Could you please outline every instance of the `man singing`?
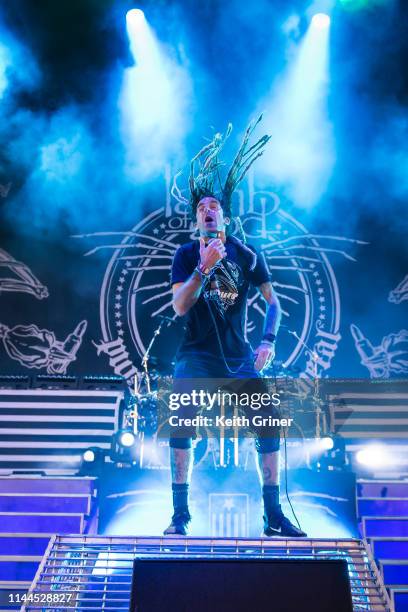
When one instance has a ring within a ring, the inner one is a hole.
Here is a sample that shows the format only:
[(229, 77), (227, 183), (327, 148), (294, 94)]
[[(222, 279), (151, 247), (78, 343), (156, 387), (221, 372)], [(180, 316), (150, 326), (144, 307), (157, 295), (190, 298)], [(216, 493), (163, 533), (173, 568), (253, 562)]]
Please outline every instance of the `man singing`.
[[(200, 239), (180, 246), (175, 255), (172, 268), (173, 306), (177, 315), (186, 317), (186, 331), (176, 357), (174, 380), (191, 378), (216, 378), (257, 379), (261, 385), (260, 374), (275, 357), (275, 341), (281, 317), (280, 306), (272, 285), (264, 258), (231, 234), (231, 197), (234, 190), (252, 164), (261, 154), (270, 137), (265, 136), (252, 146), (248, 146), (250, 136), (261, 118), (254, 124), (249, 126), (223, 186), (215, 189), (215, 182), (220, 180), (218, 155), (231, 131), (230, 125), (224, 138), (218, 134), (192, 161), (190, 177), (190, 205)], [(262, 479), (264, 510), (264, 535), (269, 536), (303, 537), (307, 535), (283, 514), (279, 501), (279, 429), (274, 432), (261, 432), (256, 441), (259, 470)], [(188, 505), (188, 492), (193, 462), (192, 439), (195, 435), (195, 428), (185, 428), (182, 435), (172, 435), (170, 439), (170, 452), (174, 514), (164, 535), (186, 535), (191, 518)], [(246, 324), (248, 291), (251, 285), (259, 290), (267, 304), (263, 338), (259, 347), (253, 352), (246, 338)], [(197, 162), (201, 165), (197, 175), (194, 168)], [(177, 188), (178, 197), (183, 198)]]

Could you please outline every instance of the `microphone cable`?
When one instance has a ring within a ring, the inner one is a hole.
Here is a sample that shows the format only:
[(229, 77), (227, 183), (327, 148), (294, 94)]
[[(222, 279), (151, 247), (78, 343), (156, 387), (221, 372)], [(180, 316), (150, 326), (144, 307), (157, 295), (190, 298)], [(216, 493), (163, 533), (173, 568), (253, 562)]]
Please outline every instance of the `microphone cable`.
[[(302, 530), (300, 523), (294, 509), (289, 495), (288, 486), (288, 473), (287, 450), (287, 440), (286, 431), (283, 427), (284, 447), (284, 468), (285, 490), (285, 494), (292, 513), (296, 521), (298, 528)], [(278, 389), (277, 382), (276, 372), (275, 365), (272, 361), (272, 368), (274, 381), (276, 390)], [(280, 416), (281, 416), (280, 407), (279, 409)]]

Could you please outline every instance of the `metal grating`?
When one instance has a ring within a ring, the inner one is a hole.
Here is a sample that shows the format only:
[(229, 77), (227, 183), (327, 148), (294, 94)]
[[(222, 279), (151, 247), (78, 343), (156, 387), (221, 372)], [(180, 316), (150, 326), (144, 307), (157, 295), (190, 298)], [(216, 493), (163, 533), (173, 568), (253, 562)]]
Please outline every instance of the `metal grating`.
[(41, 595), (49, 601), (52, 595), (68, 598), (71, 593), (71, 603), (40, 603), (30, 602), (20, 609), (25, 612), (40, 610), (44, 612), (60, 612), (64, 610), (79, 610), (120, 611), (129, 609), (133, 561), (135, 557), (189, 558), (198, 557), (237, 558), (265, 558), (346, 559), (348, 563), (354, 610), (392, 611), (391, 604), (369, 550), (360, 539), (289, 539), (283, 538), (263, 539), (228, 538), (222, 539), (196, 538), (89, 536), (53, 536), (28, 593), (28, 598)]

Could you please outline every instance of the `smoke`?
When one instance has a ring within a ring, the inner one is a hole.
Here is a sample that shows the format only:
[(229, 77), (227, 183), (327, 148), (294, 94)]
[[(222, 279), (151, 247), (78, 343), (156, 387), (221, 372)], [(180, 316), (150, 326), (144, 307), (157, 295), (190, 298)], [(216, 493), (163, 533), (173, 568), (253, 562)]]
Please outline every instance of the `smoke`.
[(85, 227), (97, 224), (99, 215), (111, 221), (120, 210), (125, 214), (123, 198), (125, 192), (121, 183), (115, 180), (117, 161), (114, 151), (108, 149), (108, 141), (100, 141), (92, 130), (90, 123), (90, 111), (77, 105), (60, 108), (50, 115), (43, 113), (24, 110), (16, 111), (12, 117), (12, 124), (15, 135), (9, 145), (9, 156), (25, 173), (25, 180), (19, 191), (7, 207), (8, 218), (29, 233), (35, 233), (42, 229), (53, 227), (58, 232), (57, 224), (61, 223), (70, 228)]
[(157, 175), (170, 160), (181, 160), (185, 136), (190, 128), (191, 104), (191, 79), (187, 71), (172, 49), (160, 43), (156, 35), (145, 19), (139, 16), (132, 17), (132, 10), (127, 17), (127, 27), (131, 48), (136, 64), (125, 71), (119, 101), (122, 140), (126, 150), (125, 174), (132, 180)]
[[(14, 155), (11, 150), (16, 136), (19, 132), (21, 125), (17, 116), (19, 99), (23, 91), (29, 94), (41, 83), (41, 74), (34, 57), (26, 46), (8, 31), (3, 22), (0, 15), (0, 144), (0, 183), (11, 184), (14, 178), (7, 173), (14, 163)], [(28, 156), (25, 151), (20, 151), (17, 159), (20, 166), (23, 158)], [(26, 130), (28, 125), (23, 122)]]
[[(394, 199), (400, 202), (406, 200), (408, 196), (408, 110), (395, 105), (388, 110), (387, 115), (388, 119), (384, 123), (379, 131), (375, 135), (372, 150), (371, 160), (373, 173), (375, 177), (386, 186), (389, 194), (389, 199)], [(380, 210), (384, 211), (384, 201), (379, 201)], [(401, 221), (407, 221), (407, 217), (405, 214)]]
[(7, 75), (7, 69), (9, 68), (11, 61), (8, 49), (4, 45), (0, 44), (0, 96), (1, 98), (7, 87), (8, 82)]
[[(229, 119), (235, 122), (233, 141), (257, 109), (266, 111), (262, 129), (273, 134), (268, 150), (254, 169), (261, 182), (277, 190), (309, 218), (308, 228), (317, 216), (340, 229), (345, 225), (350, 236), (359, 218), (369, 212), (383, 214), (385, 202), (394, 212), (389, 222), (400, 232), (403, 225), (398, 215), (408, 191), (407, 148), (408, 115), (405, 107), (387, 90), (380, 93), (389, 98), (378, 103), (376, 87), (366, 85), (376, 67), (383, 59), (378, 48), (389, 37), (390, 21), (372, 20), (358, 31), (359, 49), (352, 58), (345, 53), (349, 42), (342, 30), (331, 33), (330, 53), (335, 59), (329, 63), (327, 33), (306, 32), (301, 7), (274, 8), (265, 0), (244, 6), (237, 1), (210, 14), (201, 9), (202, 29), (192, 28), (198, 17), (180, 10), (166, 23), (166, 14), (160, 15), (144, 49), (133, 49), (136, 65), (125, 69), (116, 62), (103, 67), (97, 75), (85, 70), (95, 88), (92, 99), (78, 100), (74, 91), (67, 91), (54, 106), (47, 98), (48, 86), (41, 71), (52, 73), (45, 64), (38, 68), (35, 53), (4, 28), (0, 31), (0, 136), (5, 168), (15, 176), (1, 174), (1, 184), (13, 183), (8, 199), (2, 203), (6, 218), (26, 233), (62, 227), (64, 232), (127, 228), (148, 208), (164, 202), (164, 168), (170, 164), (173, 171), (183, 166), (212, 130), (223, 130)], [(385, 58), (391, 58), (395, 50), (392, 42), (383, 46)], [(165, 22), (169, 36), (164, 44), (161, 28)], [(364, 96), (358, 93), (365, 71)], [(211, 16), (211, 30), (204, 26)], [(150, 47), (150, 58), (142, 57)], [(120, 27), (125, 28), (124, 14)], [(351, 24), (341, 23), (344, 30)]]
[(175, 51), (161, 45), (151, 31), (136, 65), (125, 69), (117, 64), (104, 69), (102, 91), (109, 90), (109, 96), (99, 97), (100, 74), (94, 74), (95, 93), (93, 99), (77, 101), (74, 91), (69, 92), (69, 102), (55, 108), (46, 98), (42, 76), (36, 65), (33, 52), (18, 44), (4, 29), (0, 42), (0, 90), (4, 95), (0, 103), (0, 114), (3, 118), (0, 127), (0, 138), (5, 144), (5, 167), (0, 177), (1, 184), (13, 183), (10, 196), (4, 206), (5, 218), (23, 233), (44, 235), (52, 228), (52, 234), (103, 229), (126, 229), (139, 218), (150, 200), (156, 200), (158, 205), (163, 201), (165, 168), (170, 162), (174, 169), (185, 163), (185, 136), (191, 126), (191, 80), (184, 65), (185, 55), (182, 44)]
[[(40, 73), (34, 58), (28, 49), (23, 43), (15, 38), (8, 30), (2, 22), (0, 14), (0, 102), (7, 103), (5, 99), (9, 94), (14, 95), (23, 88), (29, 90), (38, 85), (40, 78)], [(12, 88), (14, 93), (9, 92)]]

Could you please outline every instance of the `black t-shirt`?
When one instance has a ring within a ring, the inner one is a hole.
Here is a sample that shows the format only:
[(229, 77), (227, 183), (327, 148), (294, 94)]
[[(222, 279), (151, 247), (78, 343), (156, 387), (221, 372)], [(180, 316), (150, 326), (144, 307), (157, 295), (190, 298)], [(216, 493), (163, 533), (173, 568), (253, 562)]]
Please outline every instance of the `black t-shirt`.
[[(270, 279), (264, 256), (258, 253), (255, 266), (252, 271), (245, 252), (232, 240), (227, 238), (225, 245), (227, 256), (216, 265), (197, 302), (186, 314), (186, 330), (177, 354), (177, 359), (193, 354), (210, 353), (217, 357), (222, 356), (219, 339), (221, 341), (224, 354), (226, 358), (248, 358), (251, 354), (251, 348), (246, 337), (247, 297), (250, 285), (257, 287)], [(173, 260), (171, 280), (172, 284), (184, 282), (189, 278), (199, 261), (199, 240), (181, 245), (176, 252)], [(252, 246), (251, 251), (256, 252)], [(216, 328), (219, 334), (218, 340)]]

